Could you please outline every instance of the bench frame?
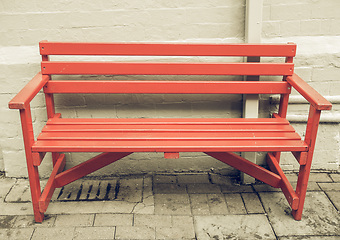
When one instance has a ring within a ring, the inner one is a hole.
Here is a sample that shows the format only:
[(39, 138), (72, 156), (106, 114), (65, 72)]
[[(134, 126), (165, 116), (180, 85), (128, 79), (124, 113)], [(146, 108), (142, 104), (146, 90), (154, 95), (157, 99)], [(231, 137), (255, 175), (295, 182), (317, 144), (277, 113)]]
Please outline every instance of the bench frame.
[[(300, 165), (296, 189), (295, 191), (279, 165), (281, 151), (275, 151), (267, 153), (267, 162), (270, 170), (261, 167), (229, 151), (208, 151), (202, 148), (202, 152), (276, 188), (281, 188), (292, 210), (293, 217), (297, 220), (301, 220), (315, 145), (321, 110), (330, 110), (332, 105), (297, 75), (293, 71), (293, 60), (296, 50), (296, 45), (291, 43), (287, 44), (167, 44), (133, 43), (64, 43), (41, 41), (40, 46), (40, 52), (42, 56), (41, 71), (9, 102), (9, 108), (20, 110), (21, 121), (34, 214), (36, 222), (42, 222), (49, 203), (55, 190), (129, 155), (138, 150), (130, 151), (124, 149), (105, 152), (65, 171), (65, 154), (52, 150), (53, 171), (42, 193), (40, 185), (38, 167), (41, 163), (47, 151), (38, 151), (33, 131), (30, 102), (43, 88), (45, 94), (47, 114), (49, 121), (61, 118), (61, 114), (55, 112), (54, 99), (53, 94), (58, 93), (186, 93), (203, 94), (207, 93), (264, 94), (272, 93), (281, 94), (278, 113), (273, 113), (273, 118), (280, 119), (286, 119), (290, 89), (294, 87), (310, 104), (310, 108), (304, 141), (305, 149), (299, 151), (291, 150)], [(76, 55), (173, 56), (243, 56), (247, 57), (258, 56), (282, 56), (286, 58), (285, 63), (184, 63), (121, 63), (85, 62), (49, 62), (49, 55)], [(50, 80), (53, 74), (100, 74), (174, 75), (283, 75), (283, 82), (275, 82), (223, 81), (219, 82), (201, 81), (113, 81), (109, 83), (105, 81), (73, 81), (64, 81)], [(180, 150), (172, 147), (171, 151), (164, 151), (165, 158), (178, 158)], [(241, 148), (245, 151), (254, 151), (254, 146)], [(150, 148), (142, 151), (155, 151)], [(117, 67), (112, 71), (113, 66)]]

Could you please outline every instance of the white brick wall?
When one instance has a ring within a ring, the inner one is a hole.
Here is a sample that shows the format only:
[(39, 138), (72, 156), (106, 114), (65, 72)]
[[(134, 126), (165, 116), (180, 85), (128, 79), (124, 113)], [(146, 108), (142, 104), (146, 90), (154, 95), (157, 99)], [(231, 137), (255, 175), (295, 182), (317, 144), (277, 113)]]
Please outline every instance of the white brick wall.
[[(59, 41), (96, 41), (100, 42), (125, 41), (148, 41), (225, 42), (244, 42), (245, 0), (178, 0), (170, 1), (166, 0), (80, 1), (46, 0), (21, 1), (17, 0), (1, 0), (0, 5), (0, 79), (0, 170), (5, 170), (8, 176), (26, 176), (26, 167), (18, 112), (7, 108), (7, 103), (39, 70), (40, 58), (37, 45), (40, 40)], [(285, 1), (273, 0), (264, 0), (263, 21), (263, 30), (262, 34), (264, 42), (283, 42), (292, 41), (298, 43), (297, 72), (304, 76), (321, 92), (327, 95), (339, 95), (340, 83), (338, 78), (339, 56), (338, 38), (340, 34), (338, 9), (340, 1), (334, 0), (327, 1), (305, 0)], [(70, 96), (56, 97), (57, 110), (62, 112), (64, 117), (106, 116), (123, 117), (147, 117), (158, 116), (169, 117), (176, 116), (187, 117), (233, 117), (240, 116), (242, 104), (240, 96), (206, 96), (186, 95), (182, 96), (170, 95), (105, 95), (99, 97), (95, 95)], [(200, 154), (182, 154), (180, 160), (165, 160), (158, 154), (135, 154), (123, 163), (117, 163), (95, 174), (125, 174), (149, 171), (209, 171), (211, 167), (216, 171), (224, 173), (236, 173), (229, 168)], [(339, 160), (335, 155), (340, 149), (338, 140), (330, 144), (327, 159), (322, 154), (322, 145), (317, 152), (318, 158), (316, 168), (327, 162), (322, 168), (326, 170), (335, 170), (339, 168)], [(32, 102), (34, 127), (37, 133), (46, 119), (43, 95), (41, 94)], [(68, 167), (84, 160), (84, 154), (68, 154)], [(41, 169), (41, 175), (45, 176), (50, 170), (50, 161), (46, 158)], [(284, 162), (285, 170), (297, 169), (288, 157)], [(321, 138), (327, 135), (328, 124), (321, 127)], [(261, 104), (261, 117), (268, 114), (264, 109), (269, 106)], [(332, 124), (329, 128), (336, 132), (336, 125)], [(321, 45), (319, 40), (322, 40), (322, 49), (314, 45)], [(332, 140), (340, 137), (334, 133)]]

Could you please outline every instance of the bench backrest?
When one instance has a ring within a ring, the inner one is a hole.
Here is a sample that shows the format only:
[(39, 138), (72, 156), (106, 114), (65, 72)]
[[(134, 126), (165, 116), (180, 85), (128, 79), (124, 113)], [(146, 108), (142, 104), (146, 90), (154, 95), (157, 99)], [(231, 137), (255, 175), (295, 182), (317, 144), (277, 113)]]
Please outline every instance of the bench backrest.
[[(41, 70), (43, 75), (259, 75), (288, 76), (293, 74), (294, 65), (292, 60), (296, 52), (296, 45), (291, 43), (285, 44), (197, 44), (175, 43), (164, 44), (146, 43), (66, 43), (41, 41), (40, 46), (40, 52), (42, 56)], [(285, 94), (290, 93), (290, 85), (284, 81), (263, 81), (259, 82), (229, 81), (139, 81), (103, 81), (79, 80), (61, 81), (54, 80), (49, 82), (44, 89), (45, 93), (197, 93), (201, 94), (208, 93), (259, 94), (263, 93), (276, 94)], [(214, 57), (284, 57), (285, 61), (279, 62), (187, 62), (156, 62), (142, 61), (138, 62), (96, 61), (50, 61), (48, 55), (129, 56), (191, 56)]]

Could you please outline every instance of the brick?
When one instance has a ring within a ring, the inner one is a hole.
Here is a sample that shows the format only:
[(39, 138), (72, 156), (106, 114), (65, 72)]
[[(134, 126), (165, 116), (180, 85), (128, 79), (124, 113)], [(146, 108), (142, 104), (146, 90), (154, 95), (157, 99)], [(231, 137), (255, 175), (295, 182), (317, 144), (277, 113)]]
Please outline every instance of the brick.
[(196, 239), (195, 236), (195, 231), (193, 225), (188, 225), (190, 226), (174, 227), (157, 227), (156, 230), (156, 239)]
[(45, 215), (44, 220), (42, 223), (36, 223), (33, 215), (25, 215), (21, 216), (17, 216), (13, 226), (15, 228), (30, 228), (28, 227), (40, 228), (53, 227), (56, 220), (56, 216), (50, 215)]
[(6, 196), (9, 192), (13, 185), (15, 184), (16, 180), (17, 179), (10, 178), (0, 177), (0, 202), (3, 202)]
[(298, 20), (292, 21), (288, 21), (282, 21), (280, 25), (280, 30), (281, 36), (297, 36), (301, 34), (301, 30), (300, 21)]
[(177, 176), (179, 184), (180, 183), (186, 184), (189, 183), (193, 183), (198, 184), (203, 183), (207, 184), (210, 183), (208, 174), (186, 174), (184, 175), (179, 175)]
[(205, 194), (191, 194), (190, 197), (190, 203), (193, 216), (194, 215), (208, 215), (210, 214), (208, 202), (207, 195)]
[(257, 194), (253, 193), (243, 193), (241, 194), (248, 214), (260, 213), (264, 213), (264, 210), (261, 203), (259, 198), (258, 198)]
[(132, 226), (133, 220), (133, 215), (131, 214), (96, 214), (94, 224), (94, 226)]
[(228, 214), (228, 210), (226, 202), (224, 196), (221, 194), (207, 194), (208, 202), (210, 213), (211, 215)]
[(32, 235), (34, 230), (34, 228), (27, 228), (23, 229), (0, 229), (0, 238), (3, 240), (7, 240), (5, 239), (12, 240), (16, 240), (14, 239), (21, 240), (31, 240)]
[(205, 184), (201, 183), (203, 184), (189, 184), (187, 185), (188, 191), (188, 193), (193, 194), (199, 194), (206, 193), (204, 194), (213, 193), (221, 193), (221, 189), (220, 186), (212, 184)]
[(119, 226), (116, 228), (116, 232), (115, 239), (155, 239), (155, 229), (150, 227), (142, 226), (136, 227), (138, 226), (126, 227)]
[(64, 227), (60, 228), (36, 228), (31, 239), (33, 240), (44, 239), (52, 239), (50, 240), (57, 239), (72, 240), (74, 235), (74, 228), (66, 228)]
[(324, 192), (325, 191), (340, 191), (340, 183), (337, 183), (332, 182), (328, 183), (318, 183), (318, 184)]
[(190, 203), (188, 195), (184, 194), (155, 194), (155, 213), (157, 214), (172, 215), (177, 215), (190, 214), (191, 212), (190, 207)]
[(157, 227), (171, 227), (172, 225), (172, 219), (170, 215), (152, 215), (140, 214), (136, 214), (134, 217), (134, 226), (145, 226), (154, 228)]
[(16, 216), (0, 216), (0, 229), (3, 228), (12, 228), (13, 225), (16, 219)]
[(224, 196), (226, 201), (229, 212), (229, 214), (246, 214), (246, 210), (244, 205), (240, 194), (225, 194)]
[(155, 175), (153, 178), (153, 180), (155, 184), (162, 183), (176, 183), (177, 181), (177, 176), (171, 175)]
[(292, 4), (288, 5), (284, 4), (285, 5), (272, 5), (271, 8), (271, 19), (274, 20), (293, 20), (308, 19), (312, 17), (311, 10), (306, 4)]
[(71, 215), (58, 215), (55, 222), (55, 226), (57, 227), (76, 226), (92, 226), (94, 221), (94, 214), (73, 214)]
[(330, 174), (330, 176), (334, 182), (340, 182), (340, 174), (333, 173), (335, 174)]
[(154, 193), (157, 194), (186, 194), (187, 192), (186, 185), (184, 184), (168, 184), (164, 183), (162, 184), (154, 184)]
[(76, 227), (75, 229), (74, 236), (74, 240), (93, 239), (114, 239), (115, 231), (115, 227)]

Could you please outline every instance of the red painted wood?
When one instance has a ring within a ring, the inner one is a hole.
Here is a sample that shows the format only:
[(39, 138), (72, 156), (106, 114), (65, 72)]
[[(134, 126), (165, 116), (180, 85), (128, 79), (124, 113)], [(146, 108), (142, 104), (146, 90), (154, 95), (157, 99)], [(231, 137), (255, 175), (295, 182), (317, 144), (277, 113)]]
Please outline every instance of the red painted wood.
[(57, 81), (55, 80), (48, 83), (44, 89), (45, 93), (128, 93), (139, 94), (137, 93), (146, 94), (168, 93), (175, 94), (277, 94), (290, 93), (289, 84), (285, 82), (255, 82), (233, 81), (63, 81)]
[(293, 73), (294, 64), (286, 63), (220, 63), (203, 63), (199, 62), (193, 63), (182, 63), (170, 62), (166, 63), (158, 62), (57, 62), (43, 61), (41, 64), (42, 73), (45, 74), (70, 75), (148, 75), (292, 75)]
[(293, 76), (288, 76), (287, 78), (287, 82), (293, 86), (302, 96), (306, 98), (306, 100), (310, 102), (317, 110), (329, 110), (332, 108), (332, 104), (328, 101), (315, 90), (296, 74), (291, 75)]
[(29, 180), (32, 200), (33, 210), (34, 214), (34, 218), (36, 222), (43, 222), (44, 215), (39, 209), (39, 199), (41, 192), (39, 177), (38, 167), (33, 164), (34, 161), (31, 149), (34, 142), (34, 138), (30, 105), (25, 105), (26, 109), (20, 109), (20, 113), (21, 121), (25, 150), (27, 166)]
[(309, 147), (307, 154), (306, 165), (300, 165), (297, 184), (296, 191), (299, 197), (299, 206), (297, 210), (292, 210), (292, 214), (295, 220), (301, 220), (302, 217), (303, 207), (307, 190), (307, 188), (311, 167), (312, 161), (316, 140), (317, 133), (321, 112), (321, 111), (317, 109), (311, 104), (310, 108), (305, 137), (305, 141)]
[(45, 55), (114, 55), (153, 56), (291, 56), (295, 56), (296, 50), (296, 44), (208, 44), (186, 43), (170, 43), (166, 44), (162, 43), (86, 43), (64, 42), (51, 42), (43, 41), (39, 43), (40, 49), (40, 54)]
[(292, 153), (296, 159), (299, 163), (301, 165), (305, 165), (307, 161), (307, 152), (292, 152)]
[(9, 103), (9, 108), (12, 109), (24, 109), (28, 106), (30, 102), (43, 87), (47, 82), (49, 80), (48, 76), (43, 75), (39, 73), (17, 94)]
[(279, 164), (277, 160), (274, 156), (273, 154), (269, 153), (267, 155), (267, 163), (270, 168), (273, 172), (275, 172), (281, 177), (281, 181), (279, 185), (287, 200), (292, 209), (294, 210), (298, 209), (299, 199), (298, 195), (296, 193), (279, 165)]
[(107, 125), (105, 124), (113, 125), (117, 124), (118, 125), (124, 124), (125, 125), (190, 125), (231, 125), (229, 126), (236, 125), (288, 125), (290, 124), (288, 120), (282, 118), (278, 119), (268, 118), (210, 118), (55, 118), (47, 120), (47, 125), (83, 125), (81, 124), (90, 125)]
[(164, 154), (164, 158), (169, 159), (178, 159), (179, 157), (179, 152), (165, 152)]
[(273, 187), (278, 188), (280, 184), (282, 178), (278, 175), (243, 158), (233, 153), (229, 152), (204, 152), (208, 155), (233, 167), (259, 180), (268, 184)]
[(111, 140), (94, 141), (64, 140), (50, 140), (42, 141), (42, 140), (35, 143), (32, 148), (33, 151), (42, 152), (119, 152), (123, 151), (130, 152), (200, 152), (219, 151), (223, 152), (227, 151), (242, 152), (242, 151), (247, 152), (266, 151), (270, 152), (279, 151), (307, 151), (308, 147), (303, 141), (297, 140), (279, 140), (275, 141), (271, 140), (175, 140), (171, 141), (157, 140), (128, 140), (130, 141), (118, 140), (113, 141)]
[(40, 166), (41, 162), (42, 162), (46, 154), (46, 152), (40, 153), (34, 152), (33, 154), (32, 152), (33, 161), (33, 165), (36, 166)]
[(55, 184), (55, 178), (58, 173), (62, 172), (64, 168), (66, 163), (64, 154), (60, 154), (60, 155), (56, 162), (51, 173), (48, 181), (39, 200), (39, 207), (40, 211), (44, 213), (46, 211), (51, 199), (56, 187)]
[(55, 186), (56, 188), (61, 187), (70, 183), (104, 167), (131, 154), (131, 152), (118, 152), (114, 153), (110, 152), (106, 152), (99, 155), (76, 166), (64, 171), (56, 176), (55, 179)]

